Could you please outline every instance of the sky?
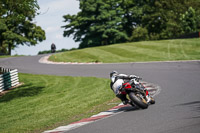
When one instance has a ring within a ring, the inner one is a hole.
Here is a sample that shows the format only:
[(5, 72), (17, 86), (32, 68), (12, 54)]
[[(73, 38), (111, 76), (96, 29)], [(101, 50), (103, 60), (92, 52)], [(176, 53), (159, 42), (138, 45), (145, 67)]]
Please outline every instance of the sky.
[(79, 1), (75, 0), (38, 0), (38, 3), (40, 7), (39, 13), (40, 13), (34, 20), (36, 23), (36, 25), (41, 26), (44, 31), (45, 29), (46, 34), (46, 38), (43, 42), (39, 42), (36, 46), (30, 46), (30, 47), (23, 45), (25, 46), (20, 45), (19, 47), (12, 50), (12, 55), (18, 54), (19, 55), (37, 55), (39, 51), (50, 50), (50, 47), (53, 42), (56, 46), (57, 50), (59, 50), (63, 48), (67, 49), (76, 48), (80, 45), (74, 41), (72, 36), (68, 37), (63, 37), (63, 33), (64, 29), (60, 27), (67, 24), (63, 22), (64, 20), (63, 16), (67, 14), (74, 15), (72, 14), (77, 14), (79, 11)]

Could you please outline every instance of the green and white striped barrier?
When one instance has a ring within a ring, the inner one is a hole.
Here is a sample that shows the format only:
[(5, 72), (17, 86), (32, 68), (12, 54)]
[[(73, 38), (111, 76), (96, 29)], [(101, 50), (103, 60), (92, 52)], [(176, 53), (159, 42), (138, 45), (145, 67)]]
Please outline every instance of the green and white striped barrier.
[(1, 92), (15, 86), (19, 84), (19, 80), (18, 73), (17, 69), (9, 69), (0, 67), (0, 92)]

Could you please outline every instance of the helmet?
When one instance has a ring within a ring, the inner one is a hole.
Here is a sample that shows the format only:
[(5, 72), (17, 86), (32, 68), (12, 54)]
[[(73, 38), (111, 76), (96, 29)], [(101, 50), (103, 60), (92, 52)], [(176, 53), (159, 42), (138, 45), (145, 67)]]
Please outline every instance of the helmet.
[(116, 75), (119, 73), (117, 71), (113, 71), (110, 73), (110, 77), (111, 77), (115, 74)]

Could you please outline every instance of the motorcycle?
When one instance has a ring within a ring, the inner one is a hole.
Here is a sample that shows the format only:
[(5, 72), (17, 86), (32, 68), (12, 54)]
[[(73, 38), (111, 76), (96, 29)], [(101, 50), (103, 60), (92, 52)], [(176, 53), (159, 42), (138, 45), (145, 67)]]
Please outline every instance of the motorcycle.
[(130, 99), (132, 104), (130, 105), (134, 106), (135, 105), (139, 107), (139, 108), (146, 109), (148, 108), (149, 104), (155, 104), (155, 102), (154, 98), (150, 96), (148, 90), (141, 84), (143, 83), (140, 83), (141, 78), (137, 77), (135, 77), (131, 79), (127, 82), (123, 83), (121, 91), (122, 94), (128, 94), (129, 98)]

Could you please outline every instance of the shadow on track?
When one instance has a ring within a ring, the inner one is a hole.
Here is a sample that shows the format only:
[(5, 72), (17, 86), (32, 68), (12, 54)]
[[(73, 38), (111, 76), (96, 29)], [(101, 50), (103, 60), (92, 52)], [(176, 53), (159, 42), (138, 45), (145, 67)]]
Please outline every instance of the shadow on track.
[(119, 108), (119, 112), (120, 111), (126, 112), (139, 110), (141, 109), (135, 106), (134, 107), (130, 105), (127, 105), (127, 106)]
[(0, 98), (0, 102), (7, 102), (12, 100), (15, 99), (23, 97), (29, 97), (37, 95), (42, 91), (44, 87), (40, 86), (36, 86), (31, 84), (26, 84), (28, 85), (22, 85), (21, 87), (11, 90), (2, 96)]

